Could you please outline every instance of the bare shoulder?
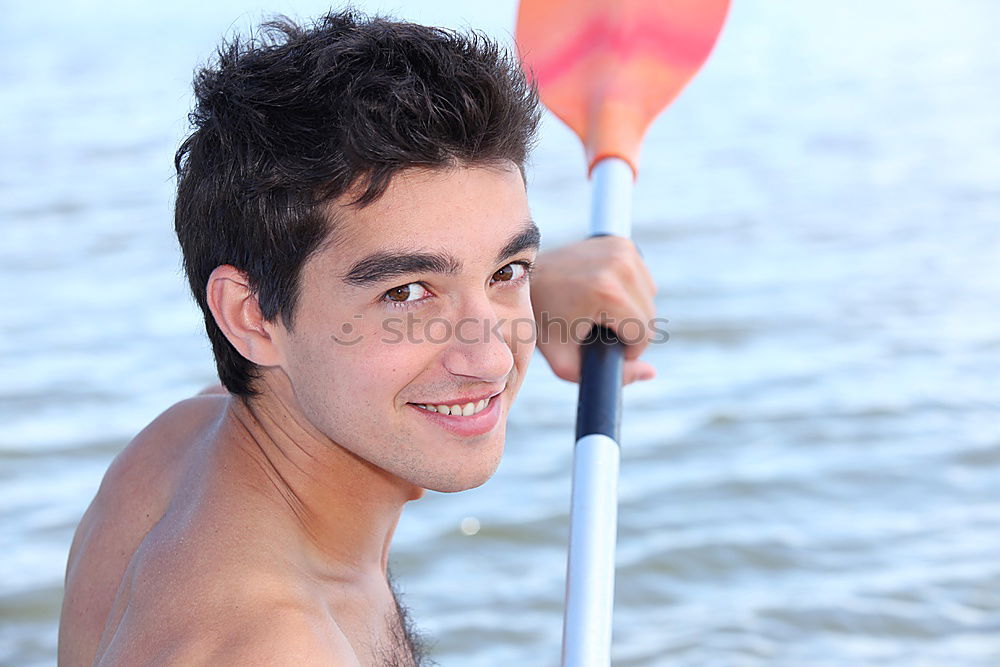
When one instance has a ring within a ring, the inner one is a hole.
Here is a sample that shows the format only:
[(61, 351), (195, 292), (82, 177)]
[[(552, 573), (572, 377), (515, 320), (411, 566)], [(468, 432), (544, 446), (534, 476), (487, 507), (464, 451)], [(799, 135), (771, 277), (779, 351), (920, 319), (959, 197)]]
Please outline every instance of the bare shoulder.
[(176, 459), (178, 454), (183, 454), (197, 441), (212, 424), (222, 417), (226, 406), (231, 398), (224, 390), (220, 393), (210, 388), (192, 397), (179, 401), (164, 411), (138, 433), (116, 458), (110, 467), (106, 479), (116, 480), (129, 473), (144, 468), (144, 464), (160, 462), (167, 459)]
[(327, 610), (299, 579), (283, 570), (277, 556), (265, 547), (252, 562), (228, 544), (182, 537), (162, 524), (152, 531), (131, 561), (97, 651), (96, 665), (170, 664), (193, 665), (359, 665), (352, 646)]
[[(212, 422), (220, 417), (229, 397), (216, 394), (200, 394), (175, 404), (161, 414), (135, 437), (115, 458), (107, 470), (95, 497), (79, 524), (70, 553), (68, 568), (72, 571), (78, 552), (89, 542), (94, 530), (106, 530), (110, 523), (120, 531), (135, 536), (133, 546), (159, 517), (173, 494), (186, 457)], [(116, 519), (109, 523), (107, 514), (112, 508)]]
[(262, 665), (297, 667), (320, 665), (360, 667), (360, 663), (347, 639), (331, 620), (322, 618), (296, 605), (277, 605), (273, 603), (252, 614), (233, 614), (230, 608), (220, 615), (208, 616), (194, 612), (183, 625), (168, 621), (167, 628), (150, 626), (133, 618), (124, 618), (106, 647), (101, 650), (94, 664), (103, 667), (142, 664), (255, 666)]
[(162, 413), (134, 437), (112, 462), (106, 474), (99, 493), (113, 490), (123, 483), (141, 483), (155, 476), (161, 479), (163, 472), (162, 464), (168, 461), (176, 461), (190, 450), (202, 437), (207, 429), (221, 417), (230, 398), (228, 394), (205, 391), (195, 396), (177, 402)]
[(199, 395), (179, 402), (165, 411), (137, 435), (112, 462), (94, 499), (77, 526), (68, 559), (59, 633), (60, 665), (91, 664), (100, 634), (115, 597), (123, 574), (138, 546), (153, 526), (162, 518), (174, 495), (190, 454), (211, 424), (223, 414), (228, 396), (217, 395)]
[(285, 608), (248, 620), (231, 629), (217, 640), (217, 646), (204, 661), (206, 665), (267, 665), (297, 667), (317, 665), (332, 665), (348, 667), (360, 667), (360, 662), (348, 640), (332, 621), (318, 618), (311, 614)]

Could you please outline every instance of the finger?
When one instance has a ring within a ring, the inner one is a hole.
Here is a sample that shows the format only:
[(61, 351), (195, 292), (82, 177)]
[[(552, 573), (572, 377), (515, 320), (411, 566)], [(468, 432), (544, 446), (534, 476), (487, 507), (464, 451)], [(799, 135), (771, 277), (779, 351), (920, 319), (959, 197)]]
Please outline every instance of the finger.
[(623, 386), (639, 381), (647, 381), (655, 378), (656, 374), (655, 367), (645, 361), (633, 360), (631, 361), (626, 361), (624, 365)]
[(629, 283), (631, 287), (630, 291), (633, 295), (636, 302), (640, 304), (644, 310), (644, 315), (646, 319), (654, 317), (656, 309), (655, 302), (655, 298), (657, 290), (654, 282), (645, 265), (640, 263), (634, 266), (633, 274)]
[(626, 285), (636, 301), (644, 305), (647, 317), (653, 317), (655, 310), (655, 298), (657, 287), (639, 250), (635, 243), (630, 240), (624, 239), (619, 259), (615, 264), (622, 283)]
[(652, 336), (651, 325), (652, 316), (647, 316), (643, 309), (629, 296), (621, 295), (614, 304), (600, 314), (600, 321), (617, 334), (619, 338), (626, 346), (625, 355), (627, 359), (636, 359), (643, 353), (648, 346)]
[(636, 245), (637, 262), (639, 269), (639, 276), (646, 291), (651, 297), (654, 297), (658, 290), (658, 286), (649, 270), (647, 265), (643, 260)]
[(600, 306), (606, 310), (610, 316), (620, 321), (630, 318), (635, 318), (646, 322), (655, 316), (655, 287), (647, 270), (634, 249), (629, 249), (627, 256), (619, 255), (617, 261), (609, 262), (608, 272), (601, 279)]
[(539, 343), (538, 348), (543, 355), (557, 377), (570, 382), (579, 382), (580, 378), (581, 350), (578, 344), (562, 343), (557, 341), (546, 344)]
[(652, 333), (650, 329), (656, 313), (655, 302), (655, 287), (644, 264), (638, 261), (638, 256), (636, 251), (637, 262), (630, 265), (630, 276), (625, 285), (629, 299), (621, 305), (621, 309), (616, 318), (623, 323), (618, 332), (623, 340), (628, 346), (626, 352), (626, 359), (636, 359), (644, 352), (649, 343)]

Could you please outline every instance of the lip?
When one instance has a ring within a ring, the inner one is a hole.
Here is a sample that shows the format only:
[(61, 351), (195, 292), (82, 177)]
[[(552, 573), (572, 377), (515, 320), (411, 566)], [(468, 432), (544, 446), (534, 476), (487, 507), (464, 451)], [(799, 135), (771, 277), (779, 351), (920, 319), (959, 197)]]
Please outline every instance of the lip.
[[(500, 389), (495, 392), (468, 397), (455, 398), (438, 401), (425, 401), (419, 402), (425, 405), (464, 405), (470, 402), (474, 404), (479, 402), (481, 400), (490, 399), (502, 393), (504, 389)], [(411, 403), (416, 404), (416, 402), (412, 402)]]
[(461, 399), (461, 403), (475, 402), (489, 397), (489, 403), (484, 409), (475, 415), (467, 416), (459, 416), (447, 415), (423, 409), (412, 403), (408, 404), (411, 409), (417, 412), (432, 423), (447, 430), (456, 435), (466, 437), (482, 435), (491, 431), (496, 427), (500, 417), (500, 402), (499, 397), (503, 392), (494, 393), (475, 398)]

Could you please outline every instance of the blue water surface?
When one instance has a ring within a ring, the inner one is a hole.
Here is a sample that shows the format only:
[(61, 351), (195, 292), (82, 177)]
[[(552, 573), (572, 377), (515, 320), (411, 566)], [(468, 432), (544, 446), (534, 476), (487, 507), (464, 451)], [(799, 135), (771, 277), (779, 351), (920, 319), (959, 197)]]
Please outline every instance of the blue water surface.
[[(1000, 665), (1000, 269), (1000, 51), (995, 47), (1000, 5), (986, 0), (809, 3), (736, 1), (716, 53), (702, 72), (648, 134), (636, 195), (635, 236), (661, 289), (657, 302), (672, 339), (648, 351), (659, 378), (626, 390), (614, 648), (615, 665), (905, 665)], [(4, 4), (0, 30), (0, 539), (0, 664), (53, 664), (64, 564), (73, 530), (114, 454), (156, 413), (213, 381), (213, 367), (197, 311), (186, 292), (172, 226), (172, 155), (185, 131), (192, 69), (209, 58), (220, 37), (278, 11), (299, 18), (319, 15), (327, 6), (312, 2), (77, 2)], [(398, 530), (393, 563), (406, 602), (442, 666), (549, 665), (558, 663), (576, 393), (537, 358), (510, 422), (507, 458), (490, 484), (459, 495), (432, 494), (407, 508)], [(574, 136), (549, 117), (529, 175), (531, 205), (550, 248), (579, 236), (588, 211), (581, 151)], [(505, 1), (465, 6), (430, 1), (356, 4), (422, 22), (480, 29), (509, 40), (516, 5)], [(479, 532), (461, 531), (465, 518), (478, 519)]]

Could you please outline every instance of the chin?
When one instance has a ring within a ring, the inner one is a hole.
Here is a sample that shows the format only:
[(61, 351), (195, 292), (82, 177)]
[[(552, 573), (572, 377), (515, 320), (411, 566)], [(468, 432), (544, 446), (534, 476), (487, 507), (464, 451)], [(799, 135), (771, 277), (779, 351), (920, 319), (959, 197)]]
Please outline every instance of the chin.
[(436, 483), (423, 487), (429, 490), (444, 493), (455, 493), (470, 490), (478, 487), (485, 483), (493, 475), (490, 475), (478, 480), (470, 482), (464, 481), (451, 481), (443, 483)]
[(454, 493), (479, 487), (489, 480), (495, 472), (500, 462), (500, 458), (498, 455), (495, 460), (485, 463), (477, 469), (460, 469), (441, 474), (432, 479), (426, 479), (420, 486), (428, 490), (444, 493)]

